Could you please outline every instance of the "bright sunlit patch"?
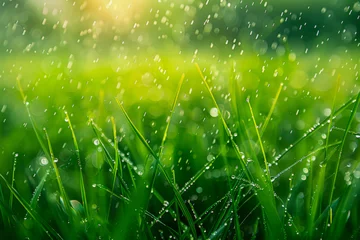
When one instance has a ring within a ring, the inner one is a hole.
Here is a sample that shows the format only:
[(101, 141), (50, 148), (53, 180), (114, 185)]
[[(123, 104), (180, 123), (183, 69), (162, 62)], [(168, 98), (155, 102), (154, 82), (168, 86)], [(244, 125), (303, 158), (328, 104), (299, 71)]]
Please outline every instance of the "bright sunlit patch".
[(134, 23), (137, 21), (145, 14), (144, 11), (149, 0), (89, 0), (87, 5), (88, 10), (94, 13), (96, 18), (96, 14), (97, 15), (106, 21), (111, 21), (116, 24), (122, 28), (128, 28), (133, 27)]

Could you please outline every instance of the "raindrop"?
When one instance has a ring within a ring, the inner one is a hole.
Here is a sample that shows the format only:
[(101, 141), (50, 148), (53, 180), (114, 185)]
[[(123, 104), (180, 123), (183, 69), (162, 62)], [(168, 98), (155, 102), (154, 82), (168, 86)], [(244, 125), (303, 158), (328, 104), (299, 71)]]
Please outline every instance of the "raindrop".
[(48, 164), (49, 162), (47, 158), (45, 157), (41, 157), (40, 160), (40, 165), (44, 166)]
[(210, 115), (213, 117), (218, 117), (218, 109), (216, 108), (211, 108), (210, 111)]

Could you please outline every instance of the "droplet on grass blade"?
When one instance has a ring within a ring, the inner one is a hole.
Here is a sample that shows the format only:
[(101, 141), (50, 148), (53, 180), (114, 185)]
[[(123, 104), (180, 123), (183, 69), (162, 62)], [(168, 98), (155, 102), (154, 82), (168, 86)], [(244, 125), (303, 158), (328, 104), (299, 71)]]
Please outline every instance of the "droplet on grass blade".
[(40, 160), (40, 165), (44, 166), (48, 164), (49, 162), (47, 158), (45, 157), (41, 157)]
[(210, 115), (213, 117), (218, 117), (218, 109), (216, 108), (211, 108), (210, 111)]

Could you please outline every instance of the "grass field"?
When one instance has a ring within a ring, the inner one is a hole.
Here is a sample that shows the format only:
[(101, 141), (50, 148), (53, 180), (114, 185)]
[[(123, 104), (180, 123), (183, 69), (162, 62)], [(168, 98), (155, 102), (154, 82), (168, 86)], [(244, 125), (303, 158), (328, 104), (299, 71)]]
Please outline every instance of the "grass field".
[[(48, 59), (27, 58), (8, 60), (4, 66), (1, 101), (0, 127), (1, 139), (1, 231), (8, 237), (37, 239), (41, 238), (66, 239), (82, 238), (95, 239), (111, 238), (116, 239), (143, 238), (178, 239), (279, 239), (358, 238), (359, 224), (358, 193), (360, 173), (358, 144), (360, 121), (356, 55), (318, 57), (310, 54), (291, 59), (287, 55), (282, 58), (261, 57), (251, 54), (228, 60), (213, 59), (209, 56), (191, 56), (169, 57), (166, 52), (151, 56), (138, 57), (134, 64), (108, 59), (96, 64), (78, 61), (69, 66), (68, 60), (57, 59), (56, 65)], [(337, 62), (327, 60), (336, 58)]]
[(0, 237), (6, 239), (276, 239), (360, 239), (360, 210), (358, 205), (360, 193), (360, 136), (359, 37), (360, 1), (320, 1), (180, 0), (124, 0), (96, 1), (4, 0), (0, 7)]

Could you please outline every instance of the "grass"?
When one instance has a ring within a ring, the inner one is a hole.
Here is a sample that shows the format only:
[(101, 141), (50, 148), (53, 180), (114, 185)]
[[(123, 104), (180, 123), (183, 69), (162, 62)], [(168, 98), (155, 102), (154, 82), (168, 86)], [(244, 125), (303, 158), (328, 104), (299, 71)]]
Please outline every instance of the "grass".
[[(7, 236), (15, 238), (86, 239), (108, 238), (113, 239), (251, 239), (281, 239), (358, 238), (359, 209), (356, 205), (359, 193), (359, 153), (357, 149), (359, 132), (359, 93), (345, 88), (349, 83), (339, 78), (330, 80), (338, 83), (326, 92), (318, 91), (310, 85), (300, 89), (293, 89), (285, 79), (277, 79), (270, 83), (270, 72), (263, 74), (267, 79), (260, 79), (256, 89), (244, 88), (245, 80), (239, 80), (239, 74), (245, 72), (236, 60), (224, 71), (218, 62), (202, 61), (176, 69), (171, 64), (174, 60), (167, 59), (151, 66), (138, 64), (138, 68), (125, 71), (104, 81), (99, 69), (100, 78), (82, 82), (82, 87), (71, 78), (57, 79), (55, 72), (47, 82), (35, 81), (29, 70), (29, 80), (17, 80), (12, 102), (2, 99), (11, 109), (20, 108), (27, 113), (20, 116), (24, 127), (19, 127), (19, 123), (5, 121), (14, 132), (23, 136), (22, 147), (16, 144), (21, 139), (4, 132), (2, 137), (11, 145), (2, 154), (5, 160), (1, 169), (0, 201), (1, 231)], [(297, 65), (289, 63), (283, 70), (291, 72)], [(13, 119), (10, 111), (6, 111), (3, 118)], [(121, 82), (118, 77), (131, 80)], [(167, 69), (166, 75), (158, 68)], [(58, 92), (52, 85), (63, 89)]]

